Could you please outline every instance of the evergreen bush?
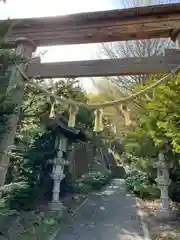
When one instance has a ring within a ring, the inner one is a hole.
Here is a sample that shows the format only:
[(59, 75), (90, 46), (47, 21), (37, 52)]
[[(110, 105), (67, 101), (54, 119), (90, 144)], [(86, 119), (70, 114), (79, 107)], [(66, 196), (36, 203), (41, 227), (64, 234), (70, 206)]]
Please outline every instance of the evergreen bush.
[(151, 180), (147, 174), (137, 170), (133, 170), (132, 172), (130, 171), (126, 177), (126, 182), (127, 188), (131, 191), (136, 195), (141, 198), (156, 198), (160, 196), (159, 191), (156, 186), (155, 182)]
[(95, 172), (90, 172), (81, 176), (81, 178), (77, 180), (76, 186), (76, 190), (79, 192), (88, 192), (92, 190), (99, 190), (104, 186), (109, 183), (112, 178), (112, 174), (111, 171), (107, 170), (99, 172), (93, 171)]

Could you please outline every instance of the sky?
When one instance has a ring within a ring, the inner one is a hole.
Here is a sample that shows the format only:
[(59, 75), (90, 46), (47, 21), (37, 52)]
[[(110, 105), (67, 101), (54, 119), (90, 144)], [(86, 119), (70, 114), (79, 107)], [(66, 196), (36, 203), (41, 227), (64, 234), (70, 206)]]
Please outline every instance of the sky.
[[(35, 17), (54, 16), (63, 15), (82, 12), (97, 11), (114, 9), (115, 7), (112, 0), (90, 0), (92, 1), (86, 0), (50, 0), (52, 1), (44, 0), (7, 0), (7, 4), (0, 3), (0, 19), (13, 18), (24, 18)], [(83, 44), (79, 45), (60, 46), (52, 47), (45, 47), (37, 49), (37, 52), (45, 52), (44, 56), (41, 58), (43, 62), (71, 61), (80, 60), (88, 60), (98, 58), (97, 54), (100, 44)], [(90, 79), (86, 78), (81, 80), (84, 82), (83, 87), (88, 91), (93, 91), (93, 85)]]

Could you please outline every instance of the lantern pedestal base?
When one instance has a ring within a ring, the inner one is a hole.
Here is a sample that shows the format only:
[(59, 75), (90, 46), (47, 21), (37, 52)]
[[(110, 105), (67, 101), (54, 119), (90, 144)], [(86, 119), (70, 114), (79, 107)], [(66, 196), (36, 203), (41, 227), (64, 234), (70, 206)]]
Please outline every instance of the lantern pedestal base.
[(176, 214), (169, 209), (158, 209), (156, 212), (156, 218), (159, 220), (175, 220), (176, 218)]
[(58, 212), (59, 217), (62, 217), (63, 216), (66, 209), (66, 207), (59, 201), (52, 201), (49, 206), (49, 207), (51, 211), (55, 211)]

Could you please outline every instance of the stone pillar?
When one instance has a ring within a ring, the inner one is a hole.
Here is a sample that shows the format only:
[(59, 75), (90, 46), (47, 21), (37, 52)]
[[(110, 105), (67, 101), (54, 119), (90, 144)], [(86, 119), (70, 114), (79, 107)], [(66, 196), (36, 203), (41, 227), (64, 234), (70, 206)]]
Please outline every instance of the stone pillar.
[(160, 195), (161, 202), (160, 209), (158, 209), (157, 213), (157, 217), (161, 219), (168, 219), (172, 217), (172, 213), (169, 206), (169, 201), (168, 190), (169, 186), (171, 183), (171, 181), (169, 177), (169, 168), (167, 160), (165, 159), (165, 155), (161, 152), (159, 154), (157, 163), (155, 163), (155, 167), (157, 167), (157, 177), (155, 180), (157, 183), (157, 185), (160, 190), (161, 196)]
[(171, 40), (176, 43), (176, 46), (179, 51), (180, 49), (180, 28), (178, 29), (174, 29), (171, 34)]
[(53, 169), (52, 173), (53, 185), (53, 193), (51, 206), (51, 210), (56, 211), (58, 211), (60, 216), (64, 215), (63, 214), (64, 208), (65, 208), (59, 199), (60, 188), (60, 184), (62, 180), (65, 176), (63, 170), (64, 172), (64, 164), (63, 151), (67, 148), (66, 141), (64, 137), (58, 137), (57, 142), (58, 147), (57, 150), (57, 155), (53, 162)]
[[(7, 103), (15, 106), (15, 107), (14, 111), (10, 114), (9, 113), (7, 121), (6, 123), (5, 130), (1, 137), (0, 142), (0, 186), (4, 185), (7, 170), (9, 163), (9, 152), (11, 152), (11, 148), (13, 144), (16, 131), (19, 118), (20, 111), (23, 99), (24, 91), (23, 77), (19, 71), (17, 70), (16, 66), (12, 65), (11, 71), (11, 75), (7, 89), (6, 96), (6, 101)], [(23, 72), (26, 70), (27, 64), (26, 59), (27, 61), (32, 58), (32, 54), (36, 49), (36, 47), (33, 41), (27, 38), (19, 38), (16, 42), (16, 47), (17, 45), (15, 52), (17, 56), (19, 56), (25, 60), (21, 62), (18, 65), (19, 69)]]

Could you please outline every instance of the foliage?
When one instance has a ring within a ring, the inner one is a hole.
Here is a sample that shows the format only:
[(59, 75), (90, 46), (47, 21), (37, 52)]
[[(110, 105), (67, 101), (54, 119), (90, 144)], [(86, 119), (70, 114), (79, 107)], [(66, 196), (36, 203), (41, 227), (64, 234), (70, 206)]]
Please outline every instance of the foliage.
[[(22, 107), (17, 131), (14, 144), (15, 145), (11, 154), (11, 172), (7, 182), (17, 183), (22, 181), (26, 181), (26, 187), (19, 188), (16, 190), (12, 190), (12, 194), (6, 193), (6, 203), (12, 208), (31, 208), (36, 201), (41, 198), (44, 193), (51, 194), (50, 189), (51, 186), (42, 186), (43, 183), (39, 183), (39, 179), (50, 175), (51, 170), (51, 165), (47, 161), (54, 158), (55, 154), (54, 144), (55, 138), (53, 133), (47, 131), (41, 127), (40, 117), (47, 109), (44, 108), (47, 102), (47, 97), (38, 92), (33, 88), (29, 86), (26, 86), (24, 100)], [(50, 90), (56, 90), (59, 95), (63, 95), (67, 97), (73, 96), (74, 98), (78, 97), (78, 101), (86, 101), (86, 97), (82, 90), (78, 85), (78, 81), (70, 80), (60, 80), (55, 84), (50, 80), (48, 84), (40, 81), (40, 83)], [(77, 125), (80, 129), (84, 130), (86, 126), (90, 126), (92, 124), (91, 119), (91, 112), (81, 109), (80, 110), (77, 119)], [(66, 108), (63, 110), (61, 104), (57, 109), (64, 111), (63, 115), (68, 117), (68, 112)]]
[[(180, 76), (173, 76), (167, 83), (160, 85), (153, 90), (153, 93), (149, 102), (149, 97), (143, 97), (143, 102), (146, 112), (143, 112), (140, 114), (137, 122), (138, 126), (136, 129), (136, 133), (138, 134), (142, 131), (146, 133), (145, 135), (154, 142), (156, 148), (160, 149), (165, 147), (169, 149), (171, 148), (174, 152), (179, 153), (180, 151), (180, 140), (179, 130), (180, 112), (179, 108), (180, 100), (179, 96), (180, 84)], [(146, 86), (157, 80), (156, 79), (151, 79), (142, 87)], [(141, 129), (141, 131), (138, 130)]]
[[(180, 88), (180, 76), (178, 75), (172, 77), (168, 82), (160, 85), (153, 90), (153, 92), (140, 98), (139, 100), (145, 109), (146, 111), (139, 112), (139, 115), (137, 119), (135, 131), (127, 134), (124, 140), (124, 145), (126, 153), (126, 158), (127, 162), (145, 173), (149, 173), (147, 177), (151, 176), (151, 180), (155, 178), (155, 170), (153, 170), (153, 163), (157, 157), (157, 153), (162, 149), (164, 150), (167, 157), (170, 162), (173, 163), (173, 167), (170, 173), (170, 177), (172, 181), (170, 188), (170, 198), (174, 201), (180, 201), (180, 193), (179, 164), (180, 142), (179, 128), (180, 114), (179, 110), (180, 102), (179, 92)], [(157, 77), (149, 79), (143, 86), (136, 86), (136, 91), (145, 87), (155, 81)], [(137, 182), (132, 178), (129, 180), (134, 184)], [(136, 189), (137, 192), (137, 186)]]
[[(33, 88), (29, 86), (26, 86), (24, 99), (18, 127), (15, 140), (15, 146), (11, 154), (11, 169), (12, 167), (10, 182), (13, 181), (14, 186), (16, 186), (24, 180), (27, 185), (12, 189), (8, 192), (4, 190), (6, 198), (6, 203), (10, 208), (23, 209), (29, 209), (35, 206), (35, 202), (43, 197), (44, 199), (44, 194), (53, 194), (47, 185), (43, 187), (43, 183), (38, 180), (44, 177), (49, 176), (51, 171), (51, 164), (47, 163), (49, 159), (53, 159), (55, 155), (54, 143), (55, 139), (53, 133), (45, 131), (41, 126), (40, 119), (41, 114), (48, 109), (43, 108), (47, 104), (47, 100), (45, 96), (38, 92)], [(59, 95), (63, 95), (70, 98), (72, 92), (74, 99), (77, 95), (78, 101), (87, 101), (84, 93), (78, 85), (78, 82), (72, 79), (67, 81), (65, 80), (59, 80), (56, 84), (56, 88), (54, 89), (54, 84), (50, 81), (48, 84), (39, 82), (51, 91), (56, 90)], [(77, 120), (77, 127), (83, 130), (88, 129), (92, 131), (90, 128), (92, 125), (92, 112), (85, 109), (79, 109)], [(60, 104), (57, 109), (65, 111), (61, 114), (68, 117), (68, 112), (66, 108), (64, 110)]]
[[(114, 105), (116, 106), (111, 106), (104, 109), (103, 108), (104, 122), (104, 129), (102, 133), (101, 134), (102, 137), (109, 140), (114, 140), (120, 137), (124, 132), (128, 131), (128, 129), (125, 125), (125, 122), (124, 117), (118, 105)], [(124, 89), (119, 88), (110, 81), (107, 79), (102, 79), (99, 81), (94, 82), (95, 87), (98, 89), (98, 93), (93, 94), (88, 94), (89, 102), (94, 103), (92, 104), (98, 103), (102, 103), (104, 102), (116, 100), (122, 97), (122, 98), (128, 95), (122, 90)]]
[(3, 186), (3, 187), (0, 188), (0, 190), (2, 193), (11, 194), (11, 192), (13, 192), (22, 188), (26, 188), (27, 186), (26, 182), (14, 182), (16, 183), (11, 183)]
[(154, 177), (156, 173), (156, 169), (155, 171), (153, 164), (154, 166), (155, 159), (153, 158), (145, 157), (141, 157), (131, 154), (125, 153), (124, 155), (123, 153), (124, 164), (128, 165), (132, 169), (137, 169), (139, 171), (143, 172), (148, 175), (149, 178), (154, 178)]
[[(24, 102), (23, 104), (20, 125), (19, 129), (20, 133), (20, 139), (28, 137), (31, 132), (32, 136), (32, 129), (36, 134), (36, 128), (39, 132), (43, 130), (38, 128), (41, 127), (43, 122), (42, 119), (46, 120), (49, 116), (51, 107), (49, 103), (49, 99), (42, 93), (30, 86), (27, 86), (25, 90)], [(38, 81), (38, 84), (50, 91), (56, 94), (67, 98), (71, 98), (77, 101), (83, 102), (87, 101), (86, 95), (81, 88), (78, 81), (73, 79), (59, 79), (55, 81), (51, 79), (47, 81)], [(83, 130), (86, 129), (90, 129), (92, 126), (92, 111), (85, 109), (80, 108), (77, 114), (76, 125), (79, 128)], [(68, 115), (69, 115), (68, 111), (69, 105), (61, 102), (56, 102), (56, 113), (63, 116), (68, 119)], [(33, 140), (33, 135), (32, 138)], [(27, 135), (28, 132), (28, 136)]]
[(28, 210), (33, 206), (34, 202), (33, 200), (35, 196), (35, 188), (33, 188), (25, 182), (16, 182), (18, 183), (13, 183), (6, 185), (4, 185), (1, 189), (1, 191), (4, 195), (5, 193), (5, 205), (11, 209), (21, 210), (20, 209)]
[(77, 180), (76, 189), (77, 191), (84, 192), (88, 192), (94, 190), (98, 190), (100, 189), (110, 181), (112, 177), (112, 173), (108, 170), (100, 172), (90, 172), (81, 176), (81, 178)]
[[(2, 190), (5, 195), (5, 202), (7, 206), (11, 208), (20, 210), (25, 209), (25, 210), (30, 209), (35, 206), (35, 202), (42, 197), (42, 192), (48, 191), (47, 186), (43, 186), (39, 181), (43, 173), (45, 176), (50, 174), (51, 168), (51, 164), (48, 168), (48, 160), (54, 158), (55, 154), (54, 144), (55, 138), (52, 133), (47, 132), (43, 135), (36, 136), (36, 140), (29, 150), (28, 150), (22, 155), (17, 155), (13, 158), (11, 160), (14, 165), (14, 169), (13, 175), (16, 181), (3, 187)], [(46, 190), (43, 188), (46, 187)]]
[(128, 188), (129, 189), (135, 194), (140, 197), (143, 198), (154, 198), (159, 197), (159, 191), (156, 187), (154, 182), (148, 176), (148, 175), (142, 172), (136, 170), (132, 170), (134, 171), (129, 172), (126, 177), (126, 184)]
[(172, 170), (170, 174), (170, 179), (172, 180), (171, 184), (169, 188), (169, 196), (172, 201), (176, 202), (180, 202), (180, 168), (176, 168), (172, 169)]
[(124, 139), (123, 138), (123, 143), (125, 151), (125, 152), (136, 156), (143, 157), (150, 157), (148, 158), (156, 157), (158, 152), (153, 140), (152, 141), (151, 137), (148, 132), (143, 129), (137, 127), (135, 131), (127, 133)]

